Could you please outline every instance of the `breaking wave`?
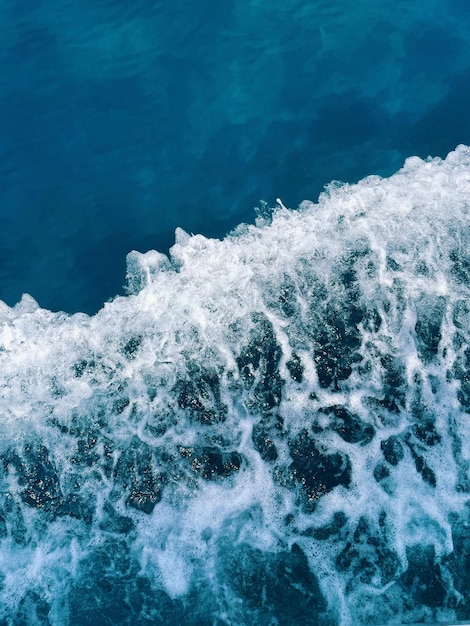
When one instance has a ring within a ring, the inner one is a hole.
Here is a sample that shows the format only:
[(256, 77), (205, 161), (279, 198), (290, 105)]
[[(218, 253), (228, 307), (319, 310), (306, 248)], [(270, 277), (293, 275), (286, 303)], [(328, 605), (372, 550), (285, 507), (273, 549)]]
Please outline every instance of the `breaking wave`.
[(0, 302), (0, 412), (3, 434), (0, 444), (0, 624), (186, 624), (190, 625), (383, 624), (470, 619), (470, 149), (461, 145), (444, 160), (410, 158), (392, 178), (369, 177), (354, 185), (331, 183), (316, 203), (304, 202), (297, 211), (279, 207), (261, 210), (255, 226), (242, 225), (220, 242), (178, 230), (169, 258), (155, 251), (128, 254), (128, 295), (111, 301), (95, 315), (50, 313), (26, 295), (13, 309)]

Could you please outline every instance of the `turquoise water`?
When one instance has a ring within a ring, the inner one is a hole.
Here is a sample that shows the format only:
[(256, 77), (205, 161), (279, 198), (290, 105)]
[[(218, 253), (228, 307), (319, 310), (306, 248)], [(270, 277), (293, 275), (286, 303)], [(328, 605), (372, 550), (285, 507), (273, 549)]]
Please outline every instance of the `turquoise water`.
[(409, 155), (443, 157), (459, 143), (470, 143), (469, 39), (470, 13), (465, 3), (449, 0), (434, 2), (382, 1), (301, 2), (297, 0), (243, 3), (202, 1), (185, 10), (171, 2), (73, 2), (4, 0), (1, 7), (0, 90), (0, 297), (12, 306), (26, 291), (51, 310), (95, 312), (111, 297), (123, 291), (126, 255), (131, 249), (167, 251), (173, 243), (175, 227), (218, 238), (242, 222), (254, 222), (254, 209), (263, 199), (272, 205), (277, 196), (293, 208), (305, 199), (315, 200), (326, 184), (334, 179), (353, 182), (369, 174), (392, 175)]
[(189, 9), (165, 2), (5, 2), (0, 11), (0, 626), (170, 625), (207, 626), (333, 626), (470, 623), (470, 121), (470, 51), (467, 44), (470, 16), (466, 3), (453, 0), (418, 2), (201, 2)]

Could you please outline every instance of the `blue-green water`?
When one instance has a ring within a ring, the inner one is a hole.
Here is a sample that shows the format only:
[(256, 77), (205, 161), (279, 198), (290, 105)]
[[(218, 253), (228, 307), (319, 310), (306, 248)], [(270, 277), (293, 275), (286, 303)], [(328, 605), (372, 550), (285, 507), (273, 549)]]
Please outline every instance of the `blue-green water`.
[(135, 1), (68, 2), (4, 0), (0, 10), (0, 297), (12, 305), (27, 291), (50, 310), (96, 312), (107, 299), (123, 291), (125, 256), (130, 250), (167, 249), (173, 244), (175, 227), (210, 236), (222, 236), (241, 222), (254, 220), (254, 207), (280, 196), (292, 208), (306, 198), (314, 200), (331, 179), (355, 181), (369, 174), (392, 175), (408, 155), (443, 157), (459, 143), (470, 143), (469, 31), (470, 11), (465, 3), (448, 0), (420, 2), (382, 1), (302, 2), (298, 0), (261, 2), (203, 1), (184, 9), (172, 2)]
[(470, 136), (469, 11), (464, 1), (384, 2), (200, 2), (189, 9), (165, 2), (6, 2), (0, 11), (0, 626), (168, 625), (209, 626), (336, 626), (470, 622), (470, 151)]

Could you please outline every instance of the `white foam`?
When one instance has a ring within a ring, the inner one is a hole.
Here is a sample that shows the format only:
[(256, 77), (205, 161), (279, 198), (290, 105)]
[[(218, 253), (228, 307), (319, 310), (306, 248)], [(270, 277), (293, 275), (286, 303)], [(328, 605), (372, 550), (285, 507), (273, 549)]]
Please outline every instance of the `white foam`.
[[(351, 530), (364, 514), (374, 522), (386, 511), (389, 547), (399, 555), (403, 570), (407, 565), (407, 546), (433, 543), (437, 556), (449, 554), (453, 548), (449, 514), (461, 515), (469, 495), (455, 489), (460, 471), (453, 452), (456, 440), (467, 441), (468, 421), (457, 398), (460, 382), (447, 375), (465, 350), (454, 345), (453, 307), (458, 299), (469, 299), (469, 285), (457, 277), (450, 252), (466, 255), (469, 243), (470, 149), (460, 145), (446, 160), (408, 158), (402, 170), (390, 178), (368, 177), (355, 185), (329, 186), (316, 204), (305, 202), (298, 211), (290, 211), (279, 201), (271, 222), (242, 228), (220, 242), (178, 231), (169, 259), (156, 252), (128, 254), (129, 296), (116, 298), (94, 316), (55, 314), (41, 309), (26, 295), (16, 307), (0, 306), (0, 403), (3, 434), (0, 453), (12, 446), (19, 451), (34, 437), (40, 437), (56, 466), (64, 494), (77, 470), (70, 461), (77, 442), (70, 433), (78, 422), (113, 440), (116, 450), (128, 448), (134, 436), (157, 449), (165, 447), (175, 460), (161, 501), (150, 515), (125, 507), (125, 496), (112, 504), (134, 521), (133, 553), (143, 569), (173, 598), (187, 594), (199, 570), (216, 580), (219, 543), (224, 536), (272, 552), (299, 540), (291, 529), (301, 532), (327, 524), (334, 512), (345, 511)], [(278, 440), (278, 465), (289, 474), (289, 444), (304, 429), (311, 431), (315, 420), (325, 428), (315, 435), (318, 445), (350, 457), (352, 470), (350, 487), (339, 486), (320, 499), (316, 512), (307, 514), (295, 500), (302, 487), (292, 478), (273, 477), (274, 463), (263, 462), (251, 439), (251, 427), (261, 419), (252, 391), (262, 380), (261, 370), (253, 372), (254, 386), (245, 388), (236, 360), (258, 330), (254, 312), (270, 322), (277, 345), (282, 348), (283, 401), (272, 413), (283, 416), (285, 437)], [(0, 596), (5, 606), (16, 606), (30, 581), (48, 579), (49, 598), (54, 604), (53, 571), (67, 571), (67, 581), (79, 575), (81, 565), (102, 539), (98, 513), (90, 531), (82, 521), (64, 518), (42, 537), (38, 532), (38, 518), (18, 498), (37, 548), (12, 546), (10, 537), (1, 540), (0, 572), (8, 572)], [(360, 291), (358, 306), (379, 312), (383, 322), (376, 330), (361, 321), (361, 368), (356, 365), (339, 390), (322, 388), (315, 359), (316, 344), (327, 306), (341, 314), (352, 302), (341, 275), (353, 262)], [(387, 490), (373, 478), (374, 468), (382, 460), (381, 441), (412, 428), (418, 386), (423, 414), (433, 413), (442, 441), (432, 449), (419, 442), (404, 446), (405, 459), (390, 471)], [(178, 403), (178, 387), (198, 367), (220, 376), (220, 404), (228, 407), (220, 424), (202, 424)], [(220, 481), (204, 480), (177, 456), (176, 446), (216, 445), (229, 452), (237, 450), (243, 457), (241, 470)], [(314, 571), (322, 572), (324, 590), (342, 607), (342, 624), (350, 623), (346, 586), (348, 574), (335, 572), (334, 563), (341, 544), (316, 542), (307, 534), (301, 541)], [(330, 429), (328, 414), (318, 416), (318, 408), (341, 404), (376, 428), (376, 437), (365, 447), (349, 442)], [(402, 362), (408, 390), (404, 405), (396, 416), (371, 407), (370, 398), (382, 398), (385, 355)], [(419, 317), (437, 297), (445, 297), (441, 340), (434, 358), (426, 362), (415, 326)], [(85, 497), (101, 494), (96, 500), (100, 512), (117, 479), (84, 465), (81, 488)], [(413, 454), (420, 454), (436, 474), (436, 488), (426, 483), (418, 472)], [(302, 383), (290, 379), (287, 364), (294, 352), (300, 355), (304, 368)], [(280, 303), (280, 285), (287, 284), (294, 313), (286, 314)], [(2, 486), (21, 492), (11, 467)], [(162, 431), (148, 429), (160, 420), (168, 422)], [(117, 410), (113, 403), (124, 397), (129, 402)], [(469, 450), (462, 444), (461, 459), (469, 461)], [(116, 467), (120, 452), (114, 452), (111, 463)], [(460, 330), (468, 346), (468, 327)], [(432, 391), (431, 377), (440, 390)]]

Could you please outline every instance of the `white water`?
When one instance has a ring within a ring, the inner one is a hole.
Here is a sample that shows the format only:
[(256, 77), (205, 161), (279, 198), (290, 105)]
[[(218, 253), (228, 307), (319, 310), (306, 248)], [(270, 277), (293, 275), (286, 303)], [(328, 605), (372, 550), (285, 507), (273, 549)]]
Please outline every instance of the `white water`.
[[(96, 316), (55, 314), (39, 308), (29, 295), (13, 308), (0, 304), (0, 414), (2, 422), (0, 481), (0, 620), (27, 614), (26, 623), (82, 624), (94, 613), (117, 623), (170, 623), (178, 611), (209, 624), (286, 623), (303, 598), (302, 623), (379, 624), (468, 618), (470, 465), (469, 425), (470, 149), (461, 145), (444, 160), (410, 158), (392, 178), (370, 177), (353, 186), (331, 184), (316, 204), (305, 201), (295, 212), (281, 207), (254, 226), (242, 226), (221, 242), (177, 231), (170, 258), (154, 252), (128, 254), (128, 296), (109, 301)], [(294, 578), (281, 608), (269, 586), (302, 560), (307, 560), (311, 574)], [(166, 594), (167, 610), (152, 605), (152, 593)], [(398, 458), (383, 452), (390, 441), (398, 442)], [(98, 579), (108, 579), (111, 590), (95, 591)], [(145, 580), (152, 592), (136, 591), (137, 580)], [(340, 513), (344, 518), (329, 534), (325, 530)], [(113, 613), (121, 600), (127, 608), (121, 617)], [(132, 604), (131, 591), (141, 599)]]

